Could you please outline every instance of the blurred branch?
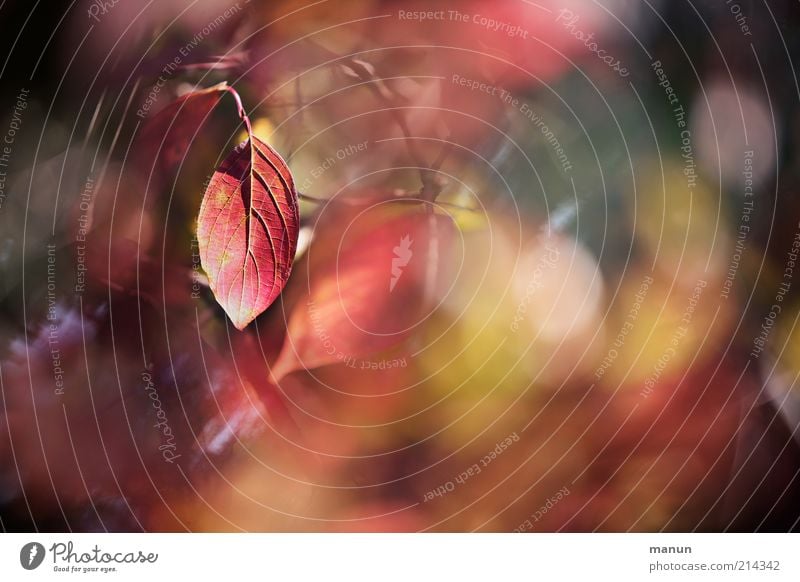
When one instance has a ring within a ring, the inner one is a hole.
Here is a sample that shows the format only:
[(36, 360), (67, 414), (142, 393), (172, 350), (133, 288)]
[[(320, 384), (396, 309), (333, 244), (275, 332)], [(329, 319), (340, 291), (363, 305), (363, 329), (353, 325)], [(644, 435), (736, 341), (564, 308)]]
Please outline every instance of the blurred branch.
[[(399, 191), (399, 193), (394, 193), (386, 198), (377, 198), (366, 197), (360, 198), (350, 197), (328, 198), (318, 198), (304, 193), (298, 192), (298, 198), (311, 203), (320, 204), (341, 204), (354, 207), (364, 206), (373, 204), (377, 201), (382, 201), (387, 199), (396, 200), (397, 202), (416, 203), (421, 204), (427, 202), (422, 197), (408, 193), (404, 191)], [(480, 212), (481, 210), (477, 208), (472, 208), (451, 203), (438, 201), (435, 205), (443, 206), (459, 210), (471, 212)], [(429, 204), (426, 208), (432, 208)]]
[(402, 110), (404, 104), (395, 92), (390, 89), (376, 73), (372, 65), (356, 58), (339, 56), (313, 42), (316, 49), (322, 51), (332, 60), (337, 60), (339, 66), (347, 76), (353, 77), (365, 85), (390, 113), (401, 130), (410, 157), (414, 165), (419, 169), (421, 185), (419, 195), (422, 199), (431, 202), (435, 201), (444, 185), (438, 178), (438, 171), (451, 149), (449, 136), (445, 141), (441, 151), (432, 165), (426, 164), (417, 146), (405, 116)]

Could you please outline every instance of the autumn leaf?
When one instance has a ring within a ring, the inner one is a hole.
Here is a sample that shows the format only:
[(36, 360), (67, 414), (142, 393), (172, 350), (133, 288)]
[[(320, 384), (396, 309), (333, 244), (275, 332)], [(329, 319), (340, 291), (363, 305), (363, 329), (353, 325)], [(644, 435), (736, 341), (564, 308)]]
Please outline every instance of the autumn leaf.
[[(322, 232), (314, 243), (322, 248), (317, 251), (327, 255), (334, 249), (337, 254), (310, 277), (308, 292), (296, 303), (289, 318), (287, 337), (272, 370), (273, 379), (278, 380), (292, 371), (339, 363), (353, 365), (355, 360), (400, 344), (436, 307), (436, 298), (442, 294), (452, 265), (448, 264), (455, 230), (451, 217), (415, 212), (389, 218), (361, 215), (343, 232)], [(426, 298), (426, 290), (432, 284), (435, 289), (434, 298)]]
[(204, 196), (198, 219), (197, 235), (202, 266), (208, 277), (211, 290), (236, 327), (241, 330), (267, 308), (280, 294), (290, 274), (298, 239), (299, 223), (297, 195), (290, 171), (283, 159), (267, 145), (251, 134), (249, 139), (236, 148), (225, 160), (211, 178)]
[[(176, 100), (147, 120), (138, 136), (134, 150), (137, 154), (137, 163), (156, 189), (162, 189), (186, 157), (190, 145), (196, 138), (200, 127), (206, 120), (226, 92), (231, 89), (224, 82), (206, 89), (191, 92)], [(155, 202), (155, 197), (150, 197), (150, 203)]]

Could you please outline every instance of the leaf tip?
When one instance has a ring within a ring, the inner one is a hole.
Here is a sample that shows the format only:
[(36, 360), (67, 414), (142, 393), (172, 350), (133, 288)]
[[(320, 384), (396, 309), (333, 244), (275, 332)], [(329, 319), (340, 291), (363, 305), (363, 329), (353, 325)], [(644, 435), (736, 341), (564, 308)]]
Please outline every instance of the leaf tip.
[(227, 306), (223, 305), (223, 308), (226, 312), (230, 320), (236, 329), (242, 331), (258, 316), (251, 310), (228, 311)]

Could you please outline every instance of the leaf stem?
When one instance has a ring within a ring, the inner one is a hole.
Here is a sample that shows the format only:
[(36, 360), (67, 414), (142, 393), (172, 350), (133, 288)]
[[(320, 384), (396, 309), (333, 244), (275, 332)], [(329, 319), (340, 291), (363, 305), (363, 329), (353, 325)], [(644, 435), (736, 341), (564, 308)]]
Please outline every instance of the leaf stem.
[(250, 120), (243, 106), (241, 98), (239, 94), (233, 87), (228, 85), (225, 89), (229, 93), (234, 97), (237, 107), (237, 112), (240, 118), (244, 123), (246, 127), (248, 135), (248, 139), (252, 137), (252, 128)]

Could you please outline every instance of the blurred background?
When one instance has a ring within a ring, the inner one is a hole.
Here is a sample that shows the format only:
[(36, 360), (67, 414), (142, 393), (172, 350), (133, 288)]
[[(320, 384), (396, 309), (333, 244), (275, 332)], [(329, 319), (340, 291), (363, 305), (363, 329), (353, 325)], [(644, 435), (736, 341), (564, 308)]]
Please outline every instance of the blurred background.
[[(482, 0), (317, 2), (258, 0), (10, 2), (0, 4), (0, 514), (4, 531), (788, 531), (800, 528), (800, 292), (800, 201), (798, 197), (800, 6), (787, 1)], [(300, 240), (291, 279), (279, 300), (242, 332), (234, 328), (208, 288), (194, 232), (205, 185), (219, 164), (246, 136), (230, 94), (212, 108), (186, 96), (224, 82), (238, 90), (256, 135), (285, 157), (300, 195)]]

